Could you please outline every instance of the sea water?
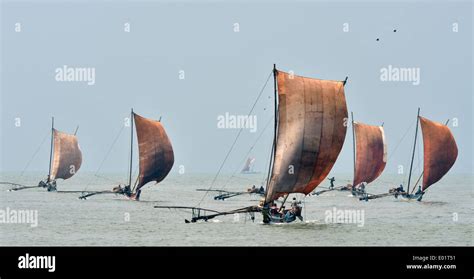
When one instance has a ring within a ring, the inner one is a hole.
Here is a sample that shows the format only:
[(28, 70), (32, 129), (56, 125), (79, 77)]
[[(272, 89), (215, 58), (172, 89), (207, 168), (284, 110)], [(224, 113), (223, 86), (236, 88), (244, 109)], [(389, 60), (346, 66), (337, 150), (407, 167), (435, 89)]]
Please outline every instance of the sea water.
[[(173, 174), (159, 184), (150, 183), (143, 188), (140, 202), (131, 201), (116, 195), (97, 195), (84, 200), (77, 199), (80, 193), (60, 193), (48, 192), (41, 188), (9, 192), (9, 186), (0, 185), (0, 210), (37, 211), (37, 226), (19, 222), (0, 223), (0, 246), (38, 245), (51, 246), (170, 246), (376, 246), (404, 246), (413, 245), (444, 246), (472, 246), (474, 242), (473, 227), (473, 175), (449, 174), (429, 189), (421, 202), (386, 197), (365, 202), (351, 196), (349, 192), (334, 191), (315, 196), (295, 195), (303, 204), (303, 222), (298, 220), (290, 224), (272, 225), (263, 225), (261, 215), (257, 213), (253, 222), (248, 214), (220, 216), (209, 221), (186, 224), (183, 220), (192, 218), (190, 210), (166, 209), (155, 209), (154, 205), (167, 206), (197, 206), (219, 211), (230, 210), (258, 204), (260, 197), (253, 195), (242, 195), (224, 201), (214, 200), (215, 192), (198, 192), (197, 188), (210, 188), (214, 175), (203, 174)], [(110, 174), (98, 176), (83, 172), (66, 181), (58, 180), (58, 190), (77, 191), (109, 190), (126, 180), (125, 174)], [(221, 189), (224, 184), (227, 191), (243, 191), (262, 180), (262, 173), (237, 176), (229, 180), (229, 176), (221, 175), (213, 185), (213, 189)], [(396, 175), (384, 175), (366, 188), (369, 193), (383, 193), (400, 184), (403, 178)], [(33, 173), (21, 176), (14, 173), (3, 173), (0, 180), (16, 182), (34, 186), (45, 175)], [(336, 185), (345, 185), (351, 179), (351, 175), (336, 175)], [(330, 183), (326, 179), (318, 189), (323, 189)], [(337, 212), (349, 212), (349, 215), (336, 217)], [(356, 219), (346, 218), (353, 213)]]

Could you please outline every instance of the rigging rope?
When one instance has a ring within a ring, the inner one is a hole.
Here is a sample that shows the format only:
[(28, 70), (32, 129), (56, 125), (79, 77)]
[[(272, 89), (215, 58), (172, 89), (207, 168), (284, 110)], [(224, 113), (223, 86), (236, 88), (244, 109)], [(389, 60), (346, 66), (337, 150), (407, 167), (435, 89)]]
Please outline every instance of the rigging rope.
[[(111, 152), (113, 148), (118, 140), (124, 129), (125, 125), (122, 125), (122, 126), (111, 145), (105, 156), (98, 168), (94, 174), (95, 177), (97, 177), (105, 179), (110, 181), (116, 183), (117, 181), (107, 178), (98, 174), (100, 171)], [(92, 178), (91, 180), (85, 187), (85, 192), (92, 183)]]
[(20, 175), (20, 179), (22, 177), (29, 166), (33, 160), (39, 152), (44, 143), (50, 134), (50, 131), (48, 131), (41, 142), (41, 143), (36, 150), (22, 171)]
[(245, 161), (264, 133), (273, 121), (273, 117), (269, 119), (264, 128), (252, 145), (244, 157), (244, 158), (233, 173), (232, 174), (221, 189), (222, 190), (224, 190), (228, 184), (231, 179), (235, 177), (235, 175), (241, 168), (242, 163), (246, 162)]
[[(217, 179), (221, 172), (223, 167), (236, 144), (245, 126), (244, 124), (244, 127), (240, 128), (230, 148), (227, 153), (218, 170), (212, 181), (210, 186), (208, 190), (212, 189)], [(246, 119), (248, 119), (248, 117), (253, 111), (256, 105), (264, 91), (273, 73), (273, 69), (268, 76), (256, 99), (249, 112)], [(207, 190), (201, 199), (198, 203), (197, 205), (198, 207), (207, 195), (209, 191), (208, 192)]]

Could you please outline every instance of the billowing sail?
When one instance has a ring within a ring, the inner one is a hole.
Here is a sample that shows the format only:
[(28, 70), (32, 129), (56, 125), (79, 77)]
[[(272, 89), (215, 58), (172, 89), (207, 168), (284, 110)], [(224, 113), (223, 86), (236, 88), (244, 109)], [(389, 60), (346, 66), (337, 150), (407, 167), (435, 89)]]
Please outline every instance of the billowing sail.
[(52, 166), (51, 170), (50, 181), (58, 178), (67, 179), (71, 177), (79, 170), (82, 163), (82, 153), (78, 144), (77, 136), (64, 133), (57, 130), (53, 128), (53, 136), (54, 148)]
[(251, 167), (255, 161), (255, 158), (253, 158), (249, 157), (246, 161), (246, 162), (243, 169), (242, 169), (241, 173), (249, 172), (251, 171)]
[(157, 183), (163, 180), (170, 171), (174, 163), (174, 155), (171, 143), (161, 123), (158, 121), (151, 120), (134, 113), (134, 119), (136, 128), (139, 150), (139, 181), (137, 186), (137, 190), (150, 181), (156, 181)]
[(343, 82), (324, 80), (295, 76), (278, 70), (277, 74), (279, 102), (278, 109), (278, 126), (277, 139), (271, 178), (266, 195), (266, 202), (271, 201), (286, 193), (301, 193), (308, 194), (324, 180), (333, 166), (342, 148), (346, 133), (347, 111)]
[(369, 183), (375, 180), (383, 171), (385, 167), (387, 159), (387, 151), (383, 127), (379, 126), (373, 126), (354, 122), (354, 126), (356, 139), (356, 161), (353, 185), (356, 186), (363, 182)]
[(457, 146), (454, 138), (451, 132), (447, 126), (440, 123), (434, 122), (420, 116), (420, 121), (423, 135), (424, 155), (424, 163), (423, 182), (422, 189), (424, 190), (441, 179), (450, 169), (454, 164), (457, 158), (458, 152)]

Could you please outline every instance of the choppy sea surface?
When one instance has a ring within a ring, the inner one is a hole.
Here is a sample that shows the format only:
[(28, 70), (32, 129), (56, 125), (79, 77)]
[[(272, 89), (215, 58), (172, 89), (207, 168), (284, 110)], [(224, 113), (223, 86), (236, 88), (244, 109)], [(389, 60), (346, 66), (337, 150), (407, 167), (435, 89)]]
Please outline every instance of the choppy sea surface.
[[(422, 202), (406, 201), (389, 197), (363, 202), (346, 192), (334, 191), (317, 196), (296, 195), (304, 204), (303, 214), (304, 221), (277, 225), (263, 225), (261, 215), (256, 214), (254, 223), (247, 214), (221, 216), (206, 222), (185, 224), (184, 220), (192, 218), (190, 210), (154, 209), (154, 205), (169, 206), (198, 206), (219, 211), (229, 210), (257, 204), (260, 196), (242, 195), (223, 201), (213, 200), (214, 192), (198, 192), (196, 188), (209, 188), (214, 176), (203, 174), (170, 175), (159, 185), (145, 185), (140, 202), (131, 201), (115, 195), (98, 195), (85, 200), (78, 200), (79, 193), (49, 193), (42, 189), (31, 189), (12, 192), (6, 191), (11, 187), (0, 184), (0, 209), (4, 212), (15, 210), (38, 210), (38, 224), (34, 228), (30, 224), (0, 223), (0, 246), (7, 246), (171, 246), (413, 246), (472, 246), (474, 242), (474, 225), (473, 176), (449, 174), (438, 183), (429, 188)], [(120, 182), (124, 182), (124, 175), (102, 175), (98, 177), (88, 173), (80, 173), (66, 181), (58, 180), (58, 190), (75, 191), (109, 190)], [(241, 191), (262, 180), (262, 174), (248, 174), (232, 178), (224, 190)], [(404, 179), (396, 175), (385, 175), (367, 187), (369, 193), (385, 193)], [(31, 173), (21, 176), (14, 173), (2, 173), (0, 180), (16, 182), (27, 185), (36, 185), (45, 174)], [(336, 175), (336, 185), (346, 185), (351, 175)], [(229, 179), (224, 175), (216, 181), (214, 189), (220, 189)], [(317, 189), (323, 189), (330, 184), (326, 179)]]

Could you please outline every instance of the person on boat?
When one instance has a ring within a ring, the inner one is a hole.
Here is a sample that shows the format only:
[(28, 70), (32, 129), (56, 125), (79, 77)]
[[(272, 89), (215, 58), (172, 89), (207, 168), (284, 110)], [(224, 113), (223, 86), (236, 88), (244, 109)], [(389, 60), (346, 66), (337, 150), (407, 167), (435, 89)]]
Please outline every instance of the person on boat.
[(250, 193), (255, 193), (256, 191), (256, 186), (254, 185), (250, 188), (246, 190)]
[(330, 185), (329, 189), (333, 189), (334, 187), (335, 177), (328, 178), (329, 182), (330, 180)]
[(390, 193), (394, 193), (394, 197), (397, 198), (398, 198), (399, 194), (403, 193), (404, 191), (403, 186), (401, 183), (400, 186), (396, 188), (394, 188), (389, 191)]
[(260, 194), (264, 194), (265, 192), (265, 190), (263, 186), (264, 185), (260, 186), (259, 191)]
[(284, 212), (284, 221), (288, 223), (292, 222), (296, 220), (296, 218), (299, 218), (302, 222), (303, 220), (303, 216), (302, 218), (301, 213), (302, 209), (300, 205), (301, 203), (300, 201), (296, 201), (296, 198), (294, 198), (292, 203), (291, 206), (292, 206), (291, 209)]
[(403, 186), (401, 183), (400, 185), (397, 189), (398, 192), (404, 192)]
[(365, 182), (361, 183), (360, 187), (360, 191), (363, 193), (365, 193), (365, 183), (363, 183)]
[(276, 204), (276, 203), (273, 202), (270, 208), (270, 214), (274, 215), (277, 214), (278, 214), (278, 208)]
[(352, 189), (352, 185), (351, 184), (347, 184), (347, 185), (342, 187), (342, 188), (339, 189), (342, 191), (346, 191), (347, 189), (347, 191)]
[(284, 221), (288, 223), (292, 222), (296, 220), (296, 216), (295, 211), (292, 207), (292, 209), (287, 211), (284, 215)]
[(112, 191), (115, 193), (122, 193), (123, 191), (123, 189), (121, 185), (119, 183), (119, 185), (113, 188)]
[(42, 180), (40, 181), (38, 186), (41, 187), (46, 188), (47, 186), (47, 182), (46, 184), (45, 180)]
[(418, 188), (417, 193), (416, 191), (415, 195), (418, 195), (422, 193), (422, 189), (421, 184)]

